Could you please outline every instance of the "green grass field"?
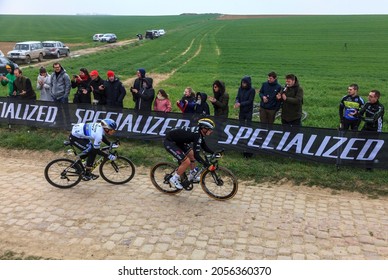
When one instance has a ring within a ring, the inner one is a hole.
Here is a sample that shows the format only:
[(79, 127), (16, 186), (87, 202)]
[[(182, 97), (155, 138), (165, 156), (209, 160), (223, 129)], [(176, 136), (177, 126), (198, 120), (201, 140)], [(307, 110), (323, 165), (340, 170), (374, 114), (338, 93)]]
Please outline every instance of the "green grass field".
[[(387, 47), (388, 16), (297, 16), (232, 20), (217, 20), (217, 15), (193, 15), (186, 16), (145, 17), (75, 16), (0, 16), (0, 26), (7, 26), (2, 32), (2, 41), (45, 40), (61, 40), (67, 43), (95, 46), (91, 38), (94, 33), (115, 32), (120, 40), (136, 38), (136, 33), (144, 33), (148, 29), (164, 28), (168, 34), (157, 40), (147, 40), (115, 49), (64, 60), (62, 64), (70, 74), (77, 73), (79, 68), (97, 69), (103, 74), (109, 69), (114, 70), (123, 81), (134, 77), (137, 68), (144, 67), (150, 74), (167, 76), (157, 85), (156, 89), (163, 88), (169, 93), (173, 103), (180, 97), (185, 87), (190, 86), (195, 90), (212, 94), (211, 85), (215, 79), (223, 80), (231, 97), (230, 108), (230, 117), (237, 117), (237, 111), (231, 108), (243, 75), (251, 75), (254, 88), (259, 89), (270, 71), (276, 71), (279, 76), (279, 82), (284, 85), (284, 76), (289, 73), (296, 73), (305, 92), (304, 109), (309, 115), (303, 126), (338, 128), (338, 105), (349, 84), (356, 83), (360, 85), (360, 95), (365, 98), (370, 90), (377, 89), (382, 93), (381, 102), (388, 106), (386, 75)], [(319, 185), (339, 189), (354, 190), (373, 193), (376, 188), (379, 194), (387, 193), (386, 171), (376, 171), (370, 174), (363, 171), (359, 174), (345, 168), (338, 174), (334, 167), (294, 162), (287, 159), (269, 159), (265, 156), (258, 156), (248, 163), (237, 155), (226, 164), (241, 178), (252, 178), (256, 180), (279, 180), (284, 178), (312, 185)], [(153, 159), (147, 157), (155, 147), (141, 146), (136, 151), (141, 151), (137, 164), (151, 164)], [(2, 146), (35, 148), (25, 144), (19, 134), (18, 141), (7, 136), (7, 141), (2, 141)], [(23, 72), (35, 82), (39, 67), (32, 65)], [(125, 101), (125, 107), (133, 108), (133, 103), (129, 93)], [(5, 88), (1, 86), (1, 95), (5, 95)], [(54, 147), (60, 148), (60, 138)], [(388, 132), (388, 124), (383, 131)]]
[[(77, 73), (79, 68), (97, 69), (104, 74), (107, 69), (113, 69), (123, 81), (134, 76), (137, 68), (144, 67), (151, 74), (174, 74), (156, 86), (164, 88), (174, 101), (178, 99), (186, 86), (211, 94), (211, 84), (216, 79), (223, 79), (233, 100), (243, 75), (251, 75), (254, 87), (259, 89), (268, 72), (274, 70), (279, 74), (279, 83), (284, 84), (284, 76), (290, 72), (297, 75), (305, 91), (304, 108), (309, 114), (304, 126), (336, 128), (338, 124), (338, 104), (350, 83), (358, 83), (360, 87), (360, 95), (366, 98), (370, 90), (377, 89), (382, 92), (381, 102), (385, 104), (387, 88), (385, 72), (388, 53), (385, 51), (388, 39), (385, 35), (388, 28), (388, 16), (298, 16), (233, 20), (217, 20), (217, 15), (142, 17), (108, 16), (0, 16), (0, 26), (8, 25), (2, 32), (2, 41), (43, 40), (61, 40), (67, 43), (77, 43), (94, 46), (91, 37), (94, 33), (105, 32), (115, 32), (121, 40), (135, 38), (136, 33), (144, 33), (145, 29), (164, 28), (168, 35), (156, 40), (149, 40), (112, 50), (62, 61), (69, 74)], [(35, 80), (38, 68), (33, 66), (26, 70), (25, 74)], [(126, 101), (127, 108), (134, 106), (129, 95)], [(238, 113), (231, 108), (231, 116), (235, 117)], [(6, 94), (3, 87), (2, 94)], [(384, 131), (388, 131), (387, 125)]]

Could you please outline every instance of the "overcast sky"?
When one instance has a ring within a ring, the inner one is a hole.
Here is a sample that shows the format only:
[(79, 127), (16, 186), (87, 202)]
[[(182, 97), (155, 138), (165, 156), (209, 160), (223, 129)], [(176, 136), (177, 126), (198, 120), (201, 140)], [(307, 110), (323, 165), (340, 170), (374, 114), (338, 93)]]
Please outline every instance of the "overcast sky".
[(273, 1), (265, 0), (144, 0), (110, 0), (106, 1), (92, 0), (61, 0), (57, 1), (43, 0), (0, 0), (0, 14), (39, 14), (50, 15), (63, 14), (67, 15), (82, 14), (136, 15), (177, 15), (183, 13), (209, 13), (232, 14), (388, 14), (388, 1), (384, 0), (277, 0)]

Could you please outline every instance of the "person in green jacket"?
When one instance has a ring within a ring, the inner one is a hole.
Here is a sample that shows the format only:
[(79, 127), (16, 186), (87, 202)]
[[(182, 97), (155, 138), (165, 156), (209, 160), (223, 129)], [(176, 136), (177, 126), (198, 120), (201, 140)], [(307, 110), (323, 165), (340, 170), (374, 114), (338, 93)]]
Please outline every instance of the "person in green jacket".
[(6, 76), (2, 76), (0, 77), (1, 83), (4, 86), (8, 85), (8, 96), (13, 96), (13, 82), (14, 82), (16, 78), (14, 74), (14, 70), (15, 68), (13, 64), (7, 64), (6, 67), (6, 71), (7, 69), (8, 73)]

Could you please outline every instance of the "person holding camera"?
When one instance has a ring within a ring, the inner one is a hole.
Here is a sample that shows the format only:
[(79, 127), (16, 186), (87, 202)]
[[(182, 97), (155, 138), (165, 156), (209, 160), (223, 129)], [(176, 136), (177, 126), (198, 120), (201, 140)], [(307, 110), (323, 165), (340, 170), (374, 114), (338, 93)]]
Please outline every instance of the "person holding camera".
[(104, 84), (104, 80), (100, 77), (98, 71), (93, 69), (90, 73), (91, 81), (89, 85), (93, 94), (93, 104), (101, 105), (105, 105), (106, 103), (106, 96)]
[(86, 103), (91, 104), (91, 89), (89, 85), (90, 85), (91, 79), (87, 69), (85, 68), (81, 68), (79, 72), (79, 75), (73, 75), (73, 77), (71, 81), (71, 87), (73, 88), (77, 88), (77, 91), (74, 96), (73, 103)]

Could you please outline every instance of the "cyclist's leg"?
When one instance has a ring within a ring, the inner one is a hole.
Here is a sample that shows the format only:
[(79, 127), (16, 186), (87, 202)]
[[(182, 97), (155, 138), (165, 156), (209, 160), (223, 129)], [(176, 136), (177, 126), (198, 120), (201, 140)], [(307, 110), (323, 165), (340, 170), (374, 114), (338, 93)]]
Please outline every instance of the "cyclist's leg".
[[(89, 139), (85, 139), (79, 138), (71, 134), (69, 136), (69, 140), (73, 146), (80, 150), (81, 152), (87, 149), (90, 142), (90, 140)], [(83, 155), (81, 155), (81, 159), (83, 159), (87, 157), (87, 154)]]
[(179, 166), (177, 170), (173, 176), (171, 177), (170, 181), (176, 188), (181, 189), (184, 187), (181, 184), (181, 176), (190, 165), (190, 161), (186, 154), (182, 148), (185, 148), (179, 146), (174, 142), (166, 140), (164, 142), (164, 146), (167, 151), (171, 154), (178, 160)]

